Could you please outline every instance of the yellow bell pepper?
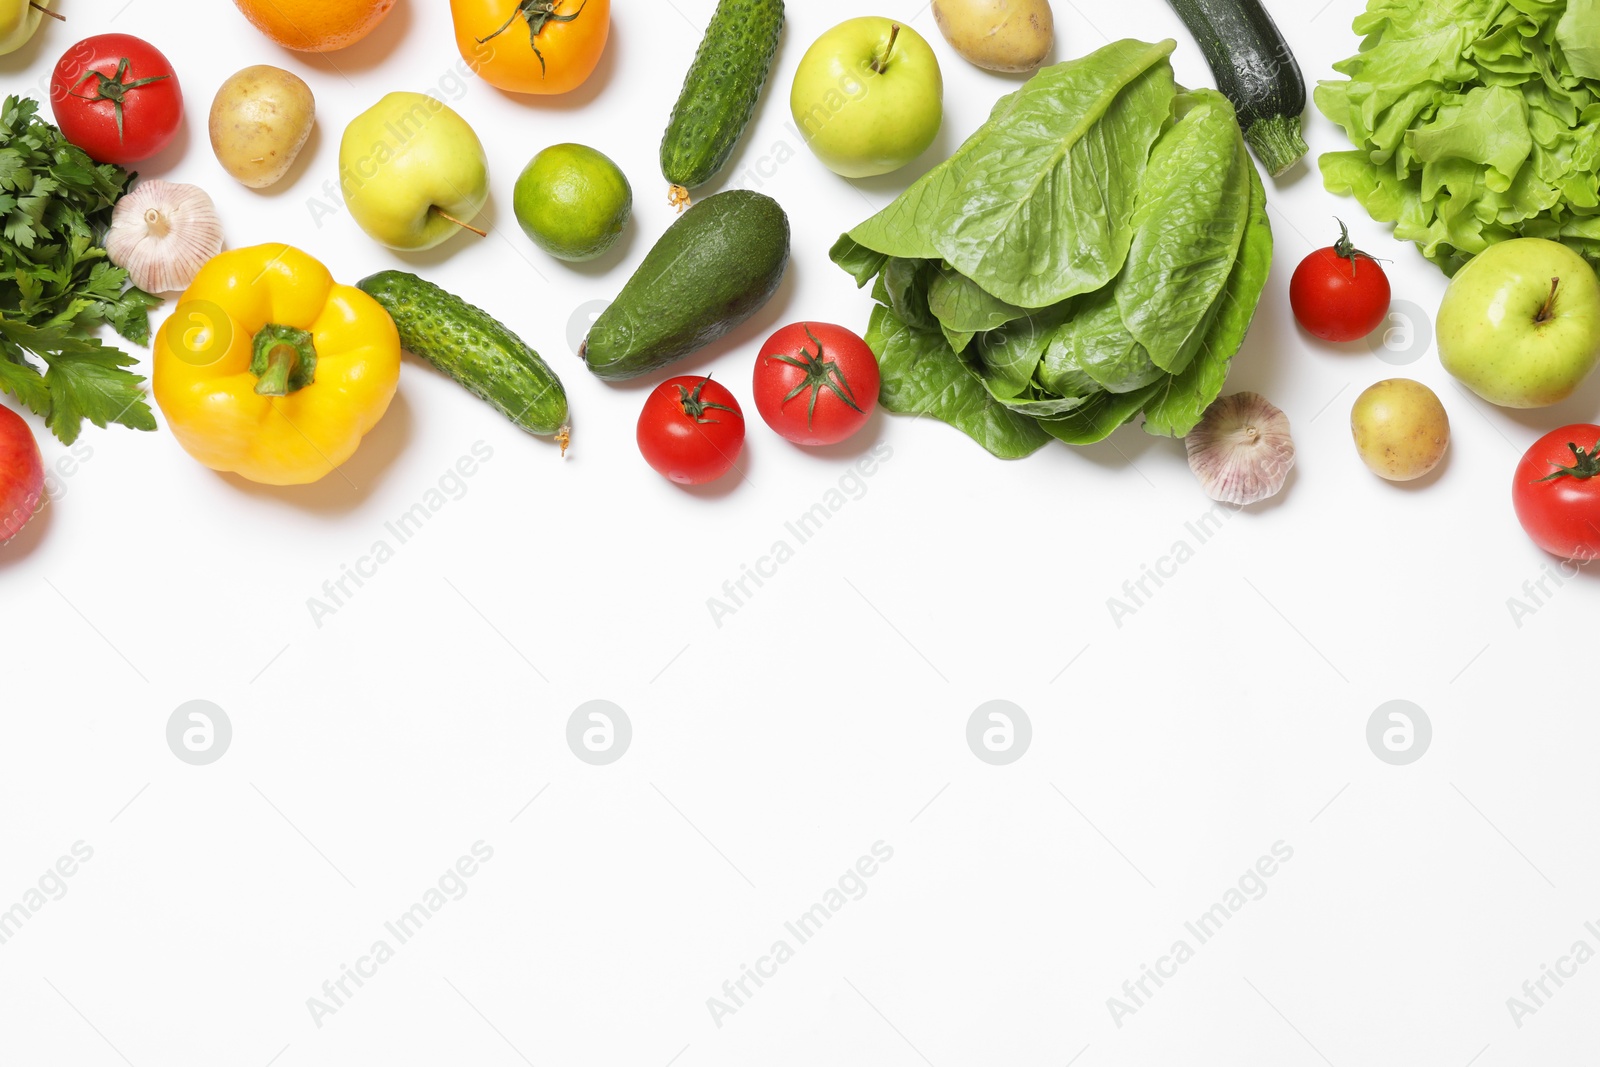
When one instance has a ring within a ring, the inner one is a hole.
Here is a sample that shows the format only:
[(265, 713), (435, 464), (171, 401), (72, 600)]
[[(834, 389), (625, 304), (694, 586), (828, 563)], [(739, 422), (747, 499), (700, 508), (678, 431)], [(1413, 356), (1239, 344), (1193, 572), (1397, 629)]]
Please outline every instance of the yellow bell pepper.
[(398, 331), (386, 310), (359, 289), (335, 283), (325, 265), (291, 246), (274, 244), (223, 252), (203, 267), (161, 329), (154, 344), (153, 392), (180, 446), (206, 466), (269, 485), (299, 485), (317, 481), (345, 462), (386, 412), (397, 389), (401, 361)]

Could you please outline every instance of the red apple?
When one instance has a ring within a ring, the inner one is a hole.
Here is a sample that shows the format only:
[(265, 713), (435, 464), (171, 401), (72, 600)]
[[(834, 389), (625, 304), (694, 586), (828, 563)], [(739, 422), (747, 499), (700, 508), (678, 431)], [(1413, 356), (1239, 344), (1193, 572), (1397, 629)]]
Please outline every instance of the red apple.
[(33, 434), (24, 420), (10, 409), (0, 406), (0, 544), (14, 537), (33, 516), (43, 496), (44, 486), (43, 461)]

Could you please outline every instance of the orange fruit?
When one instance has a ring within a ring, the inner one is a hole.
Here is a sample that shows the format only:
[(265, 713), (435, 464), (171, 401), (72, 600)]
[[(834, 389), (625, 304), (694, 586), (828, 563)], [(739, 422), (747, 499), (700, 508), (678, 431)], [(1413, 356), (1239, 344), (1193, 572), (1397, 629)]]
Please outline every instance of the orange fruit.
[(281, 46), (295, 50), (320, 53), (341, 49), (356, 43), (370, 33), (393, 8), (396, 0), (234, 0), (235, 4), (251, 23), (266, 36)]

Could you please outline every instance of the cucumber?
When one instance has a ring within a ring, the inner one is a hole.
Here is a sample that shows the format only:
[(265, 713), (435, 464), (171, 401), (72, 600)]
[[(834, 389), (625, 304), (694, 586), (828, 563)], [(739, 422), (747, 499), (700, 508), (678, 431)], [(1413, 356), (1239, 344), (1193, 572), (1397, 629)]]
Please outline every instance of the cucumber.
[(783, 0), (720, 0), (686, 77), (660, 147), (661, 171), (671, 185), (670, 202), (681, 209), (689, 203), (689, 191), (707, 182), (724, 166), (752, 117), (775, 55), (784, 21)]
[(478, 396), (530, 434), (556, 437), (564, 452), (569, 439), (569, 413), (567, 396), (559, 379), (536, 352), (494, 317), (435, 285), (409, 273), (390, 270), (371, 275), (358, 283), (358, 287), (378, 302), (394, 320), (404, 348), (429, 363)]
[(604, 380), (624, 380), (651, 372), (717, 340), (758, 311), (777, 290), (789, 261), (790, 231), (787, 215), (772, 198), (749, 190), (730, 190), (706, 198), (685, 212), (656, 243), (617, 298), (595, 321), (580, 353), (591, 371)]

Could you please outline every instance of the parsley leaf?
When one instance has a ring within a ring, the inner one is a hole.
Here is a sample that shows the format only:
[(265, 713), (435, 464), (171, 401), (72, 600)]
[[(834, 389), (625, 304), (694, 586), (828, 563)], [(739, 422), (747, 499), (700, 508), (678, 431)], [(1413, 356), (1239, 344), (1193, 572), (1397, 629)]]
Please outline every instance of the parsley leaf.
[(155, 430), (156, 423), (141, 386), (145, 379), (130, 370), (138, 359), (93, 337), (92, 332), (105, 325), (136, 345), (150, 344), (149, 312), (163, 301), (128, 284), (127, 273), (110, 262), (100, 240), (110, 223), (113, 207), (134, 177), (116, 165), (96, 163), (39, 116), (37, 100), (9, 96), (0, 107), (0, 329), (0, 388), (45, 419), (56, 436), (69, 445), (78, 437), (85, 419), (102, 428), (114, 422), (138, 430)]

